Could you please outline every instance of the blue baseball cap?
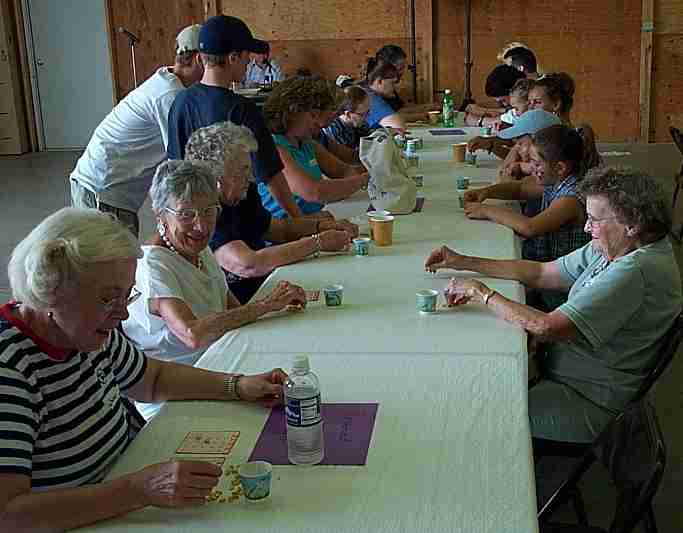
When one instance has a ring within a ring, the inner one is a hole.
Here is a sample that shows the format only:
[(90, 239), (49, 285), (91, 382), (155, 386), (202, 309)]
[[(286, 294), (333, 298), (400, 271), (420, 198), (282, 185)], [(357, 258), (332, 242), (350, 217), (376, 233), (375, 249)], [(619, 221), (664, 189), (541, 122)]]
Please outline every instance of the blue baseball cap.
[(559, 117), (549, 112), (539, 109), (524, 112), (514, 125), (501, 131), (497, 135), (498, 138), (509, 140), (526, 135), (532, 135), (541, 130), (551, 126), (561, 124)]
[(268, 49), (268, 43), (254, 38), (252, 33), (244, 22), (238, 18), (224, 15), (219, 15), (207, 19), (199, 31), (199, 51), (206, 54), (217, 55), (226, 55), (232, 52), (248, 51), (255, 53), (266, 53)]

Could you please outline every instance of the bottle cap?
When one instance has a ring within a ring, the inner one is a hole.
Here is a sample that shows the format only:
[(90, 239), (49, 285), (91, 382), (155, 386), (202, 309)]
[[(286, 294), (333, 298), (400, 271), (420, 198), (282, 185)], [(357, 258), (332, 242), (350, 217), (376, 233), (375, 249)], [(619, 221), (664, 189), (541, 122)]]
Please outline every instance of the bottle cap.
[(302, 354), (304, 355), (299, 355), (295, 356), (293, 364), (293, 370), (299, 372), (310, 372), (310, 366), (309, 359), (308, 355)]
[(450, 94), (451, 92), (451, 90), (449, 89), (445, 89), (444, 92), (446, 94)]

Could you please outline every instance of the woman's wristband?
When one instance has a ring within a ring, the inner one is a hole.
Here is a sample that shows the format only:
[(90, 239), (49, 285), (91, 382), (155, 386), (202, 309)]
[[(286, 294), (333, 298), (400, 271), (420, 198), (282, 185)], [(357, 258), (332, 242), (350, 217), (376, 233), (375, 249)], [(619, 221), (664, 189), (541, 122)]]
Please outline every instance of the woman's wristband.
[(239, 379), (244, 375), (242, 374), (231, 374), (225, 376), (223, 383), (223, 391), (227, 400), (232, 401), (237, 401), (241, 400), (238, 390), (238, 383)]

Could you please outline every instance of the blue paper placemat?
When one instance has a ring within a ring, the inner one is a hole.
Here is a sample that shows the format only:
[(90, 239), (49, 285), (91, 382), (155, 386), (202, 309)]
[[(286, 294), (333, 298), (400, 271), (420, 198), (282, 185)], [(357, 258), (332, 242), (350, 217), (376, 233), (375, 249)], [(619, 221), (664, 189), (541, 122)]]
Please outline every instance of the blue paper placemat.
[(447, 129), (441, 129), (429, 130), (429, 133), (435, 136), (461, 135), (466, 135), (465, 131), (461, 129), (456, 129), (451, 128)]

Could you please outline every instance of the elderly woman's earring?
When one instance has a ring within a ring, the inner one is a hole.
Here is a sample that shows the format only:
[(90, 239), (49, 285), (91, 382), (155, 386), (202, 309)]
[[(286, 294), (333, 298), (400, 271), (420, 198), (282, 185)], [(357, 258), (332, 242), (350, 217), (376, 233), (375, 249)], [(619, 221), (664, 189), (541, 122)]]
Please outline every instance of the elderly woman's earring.
[(166, 227), (161, 220), (158, 220), (157, 223), (157, 230), (160, 236), (163, 237), (165, 236), (166, 232)]

